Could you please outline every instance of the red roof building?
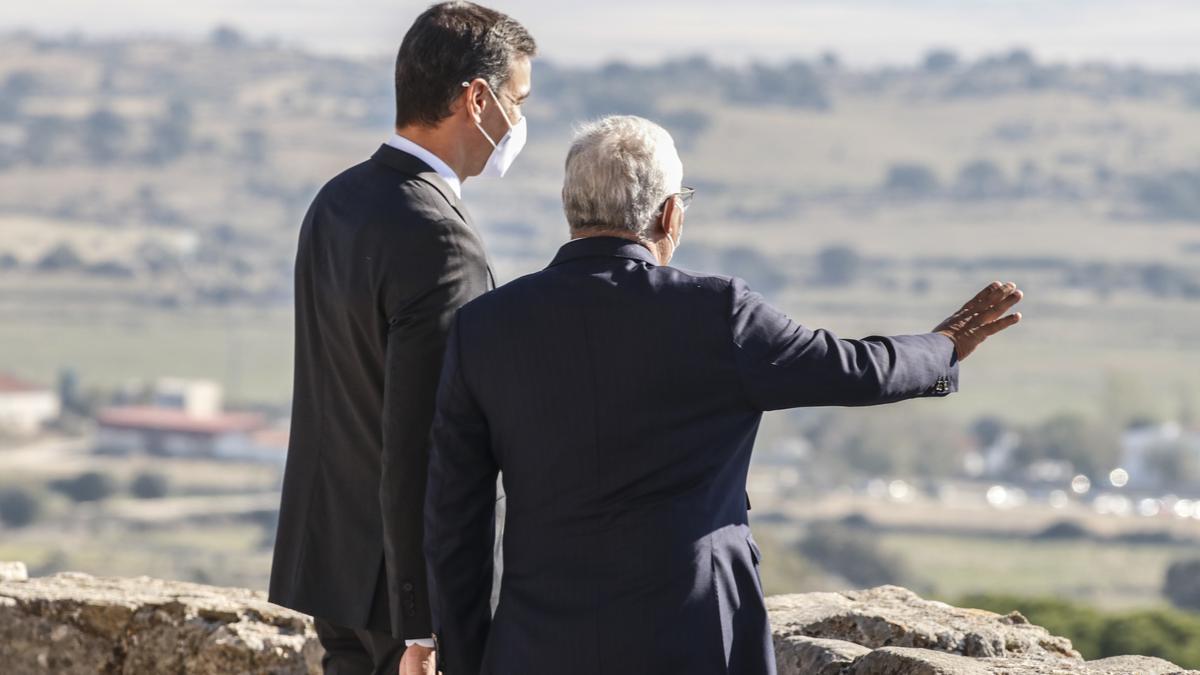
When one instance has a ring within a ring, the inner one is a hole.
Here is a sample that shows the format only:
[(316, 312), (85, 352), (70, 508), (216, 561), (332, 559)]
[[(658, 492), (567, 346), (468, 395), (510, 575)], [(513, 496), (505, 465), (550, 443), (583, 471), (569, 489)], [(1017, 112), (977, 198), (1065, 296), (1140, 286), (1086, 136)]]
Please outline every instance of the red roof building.
[(269, 424), (265, 416), (255, 413), (220, 412), (209, 415), (194, 415), (182, 409), (156, 406), (124, 406), (104, 409), (97, 416), (96, 451), (106, 454), (147, 454), (165, 456), (235, 460), (275, 461), (282, 462), (286, 453), (286, 433), (281, 437)]

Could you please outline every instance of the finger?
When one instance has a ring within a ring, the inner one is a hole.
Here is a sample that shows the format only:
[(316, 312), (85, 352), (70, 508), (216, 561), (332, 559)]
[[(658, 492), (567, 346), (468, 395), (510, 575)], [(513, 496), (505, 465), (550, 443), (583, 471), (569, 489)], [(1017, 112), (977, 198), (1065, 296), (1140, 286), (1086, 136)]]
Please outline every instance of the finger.
[(1004, 315), (1023, 298), (1023, 291), (1014, 287), (1012, 291), (993, 305), (982, 312), (984, 323), (988, 323), (998, 317)]
[[(981, 317), (981, 322), (985, 323), (998, 315), (994, 310), (995, 307), (1009, 299), (1018, 290), (1014, 282), (1005, 282), (997, 287), (989, 286), (987, 294), (980, 295), (979, 302), (964, 307), (964, 310), (970, 310)], [(987, 316), (990, 312), (992, 316)]]
[(1005, 295), (1015, 288), (1015, 284), (1007, 282), (994, 281), (983, 289), (969, 302), (963, 308), (975, 311), (981, 311), (1001, 300)]
[(1004, 285), (999, 281), (994, 281), (982, 289), (970, 300), (964, 305), (964, 309), (980, 307), (985, 307), (993, 302)]
[(1019, 323), (1021, 319), (1021, 312), (1016, 312), (986, 324), (979, 328), (979, 333), (986, 338)]

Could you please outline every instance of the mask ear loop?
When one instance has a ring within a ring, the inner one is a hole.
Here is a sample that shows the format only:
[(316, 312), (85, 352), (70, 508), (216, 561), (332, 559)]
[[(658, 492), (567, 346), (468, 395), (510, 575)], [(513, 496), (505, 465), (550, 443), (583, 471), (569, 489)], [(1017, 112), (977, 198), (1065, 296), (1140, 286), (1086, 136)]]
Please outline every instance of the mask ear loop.
[[(497, 149), (497, 144), (482, 126), (480, 121), (476, 120), (472, 120), (477, 128), (493, 148), (493, 149)], [(469, 83), (465, 81), (461, 83), (463, 88), (469, 87)]]
[[(489, 94), (493, 99), (496, 104), (498, 109), (510, 130), (516, 126), (508, 117), (496, 94), (488, 84), (487, 87)], [(460, 85), (466, 89), (470, 86), (470, 82), (464, 81)], [(490, 135), (487, 140), (491, 141)], [(494, 141), (492, 146), (495, 146)], [(487, 136), (486, 132), (483, 133)]]

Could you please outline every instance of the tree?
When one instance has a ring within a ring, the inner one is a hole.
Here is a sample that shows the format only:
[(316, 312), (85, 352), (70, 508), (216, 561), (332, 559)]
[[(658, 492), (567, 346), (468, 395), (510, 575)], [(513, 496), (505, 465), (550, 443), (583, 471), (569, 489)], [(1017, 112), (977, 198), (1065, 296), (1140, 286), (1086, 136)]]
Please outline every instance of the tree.
[(4, 82), (0, 87), (0, 120), (13, 120), (18, 117), (23, 99), (36, 88), (36, 76), (30, 71), (17, 71), (8, 75)]
[(1006, 194), (1009, 187), (1003, 171), (992, 160), (980, 159), (968, 163), (962, 166), (958, 175), (956, 189), (960, 196), (971, 199), (983, 199), (1000, 197)]
[(191, 143), (193, 116), (191, 108), (185, 100), (175, 99), (169, 103), (165, 116), (152, 122), (150, 133), (150, 147), (146, 156), (152, 161), (163, 162), (175, 159), (187, 152)]
[(925, 54), (923, 62), (923, 67), (926, 72), (933, 73), (942, 73), (950, 71), (957, 67), (959, 63), (959, 58), (956, 52), (944, 49), (936, 49), (930, 51)]
[(1004, 419), (994, 415), (985, 415), (975, 419), (971, 426), (971, 432), (975, 437), (979, 445), (985, 448), (990, 446), (997, 442), (1000, 438), (1007, 430), (1008, 426)]
[(742, 245), (721, 249), (719, 269), (729, 274), (742, 278), (752, 287), (765, 294), (770, 294), (782, 288), (786, 282), (786, 276), (769, 257), (757, 250)]
[(1163, 589), (1163, 593), (1174, 606), (1184, 609), (1200, 610), (1200, 559), (1190, 559), (1173, 562), (1168, 568)]
[(93, 162), (100, 164), (112, 163), (121, 157), (127, 144), (128, 127), (124, 119), (116, 113), (106, 108), (100, 108), (85, 118), (82, 131), (82, 143), (88, 155)]
[(1021, 440), (1014, 452), (1014, 467), (1024, 467), (1035, 461), (1044, 459), (1065, 461), (1070, 463), (1076, 471), (1092, 476), (1105, 475), (1115, 467), (1121, 452), (1120, 444), (1114, 429), (1103, 423), (1094, 422), (1078, 414), (1065, 413), (1051, 417), (1036, 427), (1021, 434)]
[(840, 576), (856, 586), (862, 587), (905, 583), (907, 575), (903, 561), (897, 556), (883, 552), (870, 536), (849, 531), (835, 523), (817, 523), (812, 526), (799, 548), (805, 556), (829, 572)]
[(24, 136), (19, 155), (34, 165), (46, 165), (65, 155), (59, 149), (76, 142), (73, 126), (61, 117), (49, 115), (41, 115), (24, 118)]
[(214, 46), (221, 49), (233, 49), (246, 45), (246, 40), (243, 34), (235, 28), (229, 25), (222, 24), (215, 27), (211, 32), (209, 38), (209, 42)]
[(52, 272), (64, 270), (77, 269), (82, 266), (82, 261), (71, 245), (64, 242), (59, 244), (43, 255), (36, 265), (36, 270)]
[(268, 140), (266, 135), (261, 129), (245, 129), (239, 133), (240, 148), (238, 153), (240, 158), (252, 165), (262, 165), (266, 161), (268, 149)]
[(938, 189), (938, 181), (936, 176), (930, 168), (924, 165), (915, 163), (897, 163), (891, 165), (888, 170), (885, 181), (884, 188), (890, 193), (903, 196), (918, 197), (925, 197), (934, 194)]
[(41, 504), (30, 491), (19, 488), (13, 488), (0, 491), (0, 522), (9, 527), (16, 528), (24, 527), (35, 521), (40, 514)]
[(169, 490), (169, 480), (164, 474), (153, 472), (144, 472), (138, 474), (131, 483), (130, 490), (133, 495), (140, 499), (157, 499), (165, 497)]
[(818, 282), (833, 286), (845, 286), (854, 283), (860, 275), (861, 259), (856, 250), (847, 245), (833, 245), (821, 249), (816, 256)]
[(1163, 219), (1200, 220), (1200, 170), (1175, 170), (1159, 174), (1154, 174), (1142, 177), (1135, 182), (1135, 196), (1152, 216)]

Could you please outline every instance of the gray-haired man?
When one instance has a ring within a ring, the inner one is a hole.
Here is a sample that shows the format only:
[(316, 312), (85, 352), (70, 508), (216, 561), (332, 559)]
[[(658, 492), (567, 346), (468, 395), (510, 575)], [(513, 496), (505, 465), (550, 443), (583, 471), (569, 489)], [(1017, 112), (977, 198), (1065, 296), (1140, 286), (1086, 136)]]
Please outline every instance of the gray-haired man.
[[(426, 511), (426, 543), (441, 661), (446, 675), (598, 675), (610, 673), (762, 674), (776, 671), (757, 567), (760, 555), (748, 528), (744, 489), (753, 441), (763, 411), (803, 406), (878, 404), (918, 397), (941, 397), (957, 390), (959, 365), (986, 337), (1016, 323), (1020, 315), (1004, 315), (1022, 296), (1013, 284), (991, 284), (930, 333), (849, 340), (795, 323), (736, 278), (693, 274), (667, 266), (680, 241), (691, 191), (682, 186), (682, 167), (670, 137), (660, 126), (636, 117), (609, 117), (582, 130), (568, 154), (562, 200), (573, 238), (547, 267), (469, 303), (455, 317), (438, 394)], [(503, 470), (507, 504), (503, 580), (494, 619), (487, 610), (491, 578), (493, 490), (497, 470)]]

